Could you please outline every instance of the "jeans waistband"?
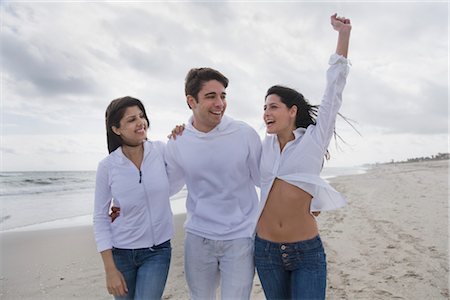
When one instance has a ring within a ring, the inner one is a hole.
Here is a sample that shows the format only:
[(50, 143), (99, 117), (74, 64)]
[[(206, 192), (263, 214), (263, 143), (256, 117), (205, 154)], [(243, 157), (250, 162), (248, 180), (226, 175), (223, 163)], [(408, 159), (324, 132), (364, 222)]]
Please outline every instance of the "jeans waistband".
[(272, 249), (280, 249), (285, 250), (283, 249), (298, 250), (307, 250), (314, 249), (320, 247), (322, 247), (322, 242), (320, 236), (318, 235), (311, 239), (295, 242), (280, 243), (276, 242), (269, 241), (261, 238), (256, 235), (255, 238), (255, 242), (264, 245), (265, 248), (269, 250)]
[(135, 250), (133, 251), (146, 250), (153, 250), (170, 247), (170, 239), (160, 244), (149, 247), (133, 249), (128, 249), (113, 247), (113, 249), (118, 250), (124, 251), (128, 251)]

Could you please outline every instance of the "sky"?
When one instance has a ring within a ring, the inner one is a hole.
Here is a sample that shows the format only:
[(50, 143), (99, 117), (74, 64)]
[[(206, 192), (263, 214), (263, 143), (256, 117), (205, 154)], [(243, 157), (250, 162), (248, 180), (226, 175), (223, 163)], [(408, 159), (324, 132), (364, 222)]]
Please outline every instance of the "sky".
[(107, 155), (104, 113), (111, 100), (128, 95), (140, 99), (145, 105), (150, 121), (149, 139), (167, 141), (166, 136), (176, 124), (186, 123), (191, 113), (185, 101), (184, 78), (191, 67), (213, 67), (229, 78), (227, 115), (250, 124), (263, 138), (265, 133), (262, 117), (265, 91), (272, 85), (281, 84), (297, 89), (313, 104), (319, 104), (326, 84), (325, 79), (329, 56), (335, 51), (337, 34), (330, 25), (329, 17), (334, 13), (351, 19), (352, 27), (349, 55), (352, 65), (343, 96), (342, 114), (352, 119), (361, 136), (339, 117), (335, 128), (345, 142), (333, 140), (329, 148), (331, 158), (325, 165), (329, 167), (345, 167), (425, 156), (449, 151), (449, 110), (448, 106), (449, 52), (448, 24), (449, 8), (447, 2), (279, 2), (257, 1), (213, 2), (19, 2), (1, 1), (1, 84), (0, 89), (1, 120), (0, 171), (95, 170), (99, 161)]

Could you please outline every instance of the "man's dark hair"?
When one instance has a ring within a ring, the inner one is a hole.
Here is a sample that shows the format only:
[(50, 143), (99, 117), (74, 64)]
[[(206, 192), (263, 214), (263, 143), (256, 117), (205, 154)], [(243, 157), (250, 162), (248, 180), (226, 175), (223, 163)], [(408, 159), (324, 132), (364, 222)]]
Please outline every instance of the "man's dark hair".
[[(211, 68), (192, 68), (188, 73), (185, 79), (185, 96), (191, 95), (198, 103), (198, 94), (201, 89), (203, 84), (211, 80), (216, 80), (220, 82), (226, 88), (227, 88), (229, 81), (223, 74), (218, 71)], [(189, 108), (191, 108), (189, 105), (188, 103)]]

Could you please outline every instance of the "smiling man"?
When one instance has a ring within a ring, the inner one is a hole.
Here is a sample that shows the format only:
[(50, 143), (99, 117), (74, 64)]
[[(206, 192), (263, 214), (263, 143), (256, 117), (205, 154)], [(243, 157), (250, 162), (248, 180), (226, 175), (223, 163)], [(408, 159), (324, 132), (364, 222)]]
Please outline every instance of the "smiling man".
[(236, 121), (224, 115), (227, 106), (226, 93), (228, 79), (218, 71), (210, 68), (198, 68), (190, 70), (186, 77), (185, 90), (187, 104), (192, 111), (192, 115), (182, 135), (168, 142), (165, 157), (172, 189), (179, 190), (186, 183), (188, 194), (186, 202), (187, 211), (185, 249), (185, 273), (190, 292), (191, 299), (214, 299), (219, 282), (221, 282), (221, 299), (249, 299), (254, 276), (253, 245), (252, 237), (254, 228), (254, 222), (258, 201), (255, 185), (259, 186), (259, 164), (261, 152), (261, 141), (255, 130), (243, 122)]

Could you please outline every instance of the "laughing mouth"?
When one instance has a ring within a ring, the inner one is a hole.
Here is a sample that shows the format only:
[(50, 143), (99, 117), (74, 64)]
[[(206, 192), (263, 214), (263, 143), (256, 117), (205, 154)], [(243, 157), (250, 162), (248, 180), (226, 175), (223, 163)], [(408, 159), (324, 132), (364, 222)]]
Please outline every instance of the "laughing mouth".
[(141, 133), (145, 132), (146, 128), (144, 127), (140, 128), (136, 130), (137, 133)]

